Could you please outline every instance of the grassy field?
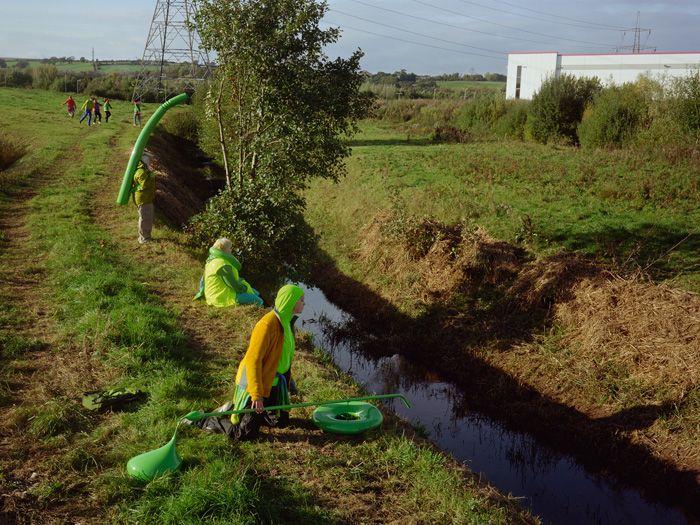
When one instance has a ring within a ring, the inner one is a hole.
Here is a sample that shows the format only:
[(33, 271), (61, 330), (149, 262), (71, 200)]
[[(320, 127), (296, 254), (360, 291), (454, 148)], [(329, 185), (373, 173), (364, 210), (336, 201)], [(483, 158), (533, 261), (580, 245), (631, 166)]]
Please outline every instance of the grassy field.
[[(8, 141), (22, 148), (26, 154), (0, 175), (0, 340), (2, 381), (0, 385), (0, 483), (4, 495), (2, 514), (9, 522), (28, 523), (334, 523), (534, 523), (518, 507), (423, 441), (407, 424), (387, 417), (382, 428), (359, 437), (322, 434), (309, 420), (312, 408), (292, 412), (292, 428), (267, 432), (259, 442), (239, 443), (186, 426), (179, 431), (178, 449), (185, 462), (181, 472), (144, 484), (126, 475), (125, 466), (129, 458), (167, 443), (179, 417), (194, 409), (212, 409), (231, 394), (233, 375), (260, 312), (247, 307), (214, 311), (192, 300), (205, 254), (189, 252), (178, 229), (158, 210), (153, 245), (138, 246), (135, 239), (136, 217), (133, 207), (114, 204), (125, 166), (140, 129), (131, 124), (132, 106), (115, 104), (111, 123), (88, 127), (67, 117), (62, 94), (4, 88), (0, 97), (0, 144)], [(361, 391), (335, 369), (307, 338), (301, 338), (295, 357), (295, 378), (302, 391), (300, 402), (353, 396)], [(136, 386), (147, 393), (148, 400), (125, 411), (101, 415), (81, 410), (80, 393), (117, 386)], [(156, 152), (154, 166), (160, 181), (159, 201), (164, 203), (163, 184), (187, 163), (176, 151)], [(153, 105), (144, 108), (144, 121), (157, 107)]]
[[(700, 291), (700, 239), (697, 235), (700, 221), (700, 168), (693, 155), (675, 156), (673, 152), (657, 151), (640, 152), (590, 151), (566, 147), (562, 148), (515, 141), (477, 141), (467, 145), (434, 142), (429, 134), (395, 128), (378, 122), (366, 122), (360, 135), (353, 140), (353, 155), (349, 162), (349, 177), (339, 185), (319, 182), (310, 194), (315, 224), (325, 231), (324, 243), (343, 242), (365, 225), (366, 218), (383, 209), (390, 209), (398, 197), (408, 213), (420, 218), (429, 217), (448, 224), (463, 224), (470, 228), (482, 227), (499, 239), (524, 246), (532, 256), (547, 255), (563, 248), (616, 265), (623, 271), (643, 269), (658, 282), (671, 283), (696, 292)], [(314, 200), (316, 194), (331, 196), (338, 205), (329, 208)], [(333, 229), (323, 228), (324, 221), (332, 221)], [(344, 245), (337, 253), (347, 253)]]

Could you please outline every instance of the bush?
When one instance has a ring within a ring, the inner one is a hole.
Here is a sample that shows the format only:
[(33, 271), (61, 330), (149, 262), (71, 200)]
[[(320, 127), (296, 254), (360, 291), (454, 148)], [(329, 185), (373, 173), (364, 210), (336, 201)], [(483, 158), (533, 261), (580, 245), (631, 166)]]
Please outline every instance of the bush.
[(524, 132), (528, 116), (530, 101), (524, 100), (507, 100), (506, 112), (498, 118), (492, 127), (493, 133), (499, 136), (505, 137), (516, 138), (520, 140), (524, 140)]
[(589, 147), (621, 146), (628, 145), (634, 142), (640, 125), (646, 124), (648, 116), (648, 109), (643, 94), (637, 84), (627, 83), (620, 86), (611, 86), (597, 93), (588, 109), (584, 113), (582, 120), (578, 127), (577, 132), (581, 145)]
[(171, 134), (188, 140), (197, 143), (200, 129), (200, 121), (192, 109), (167, 114), (162, 123), (166, 131)]
[(31, 87), (33, 83), (33, 78), (32, 74), (33, 73), (18, 69), (14, 69), (9, 75), (6, 75), (6, 85), (10, 87), (25, 88)]
[(543, 143), (561, 140), (573, 144), (578, 143), (577, 127), (582, 118), (585, 108), (591, 101), (593, 97), (601, 88), (600, 80), (596, 77), (578, 79), (572, 75), (563, 74), (558, 77), (549, 77), (542, 84), (538, 92), (534, 95), (530, 105), (526, 128), (526, 134), (534, 140)]
[(696, 69), (684, 77), (677, 77), (672, 80), (671, 88), (671, 92), (673, 99), (673, 108), (674, 118), (689, 135), (694, 139), (700, 138), (700, 82), (699, 71)]
[(315, 236), (303, 219), (304, 199), (270, 178), (264, 181), (262, 177), (240, 187), (227, 188), (208, 201), (206, 211), (192, 218), (185, 228), (189, 244), (197, 248), (208, 249), (219, 237), (226, 237), (233, 242), (233, 253), (244, 261), (246, 276), (257, 275), (265, 279), (282, 275), (295, 280), (303, 280), (307, 277), (316, 240)]
[(507, 112), (507, 109), (505, 97), (502, 93), (494, 91), (484, 91), (475, 95), (474, 99), (464, 106), (457, 118), (457, 124), (464, 129), (485, 123), (490, 125)]

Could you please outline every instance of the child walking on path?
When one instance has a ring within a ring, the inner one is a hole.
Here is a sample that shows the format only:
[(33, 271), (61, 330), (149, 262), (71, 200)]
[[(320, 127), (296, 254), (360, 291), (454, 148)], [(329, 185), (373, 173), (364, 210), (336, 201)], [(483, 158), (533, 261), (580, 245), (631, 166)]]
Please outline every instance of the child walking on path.
[(105, 101), (103, 105), (105, 112), (105, 122), (108, 123), (109, 118), (111, 115), (111, 111), (112, 107), (109, 101), (109, 99), (105, 99)]
[(61, 104), (63, 105), (67, 105), (67, 110), (68, 114), (72, 119), (74, 116), (76, 108), (76, 104), (73, 98), (69, 95), (68, 99), (63, 103)]
[(101, 126), (101, 114), (100, 109), (103, 105), (99, 103), (96, 99), (93, 99), (94, 103), (94, 120), (92, 120), (96, 123), (99, 123)]
[(95, 100), (94, 96), (92, 96), (84, 102), (84, 103), (80, 108), (86, 110), (84, 114), (80, 119), (80, 124), (87, 116), (88, 120), (88, 126), (92, 125), (91, 124), (92, 116), (92, 112)]
[(135, 99), (134, 104), (134, 126), (136, 126), (137, 125), (137, 121), (138, 119), (138, 126), (141, 127), (141, 119), (140, 112), (141, 110), (140, 105), (140, 101)]

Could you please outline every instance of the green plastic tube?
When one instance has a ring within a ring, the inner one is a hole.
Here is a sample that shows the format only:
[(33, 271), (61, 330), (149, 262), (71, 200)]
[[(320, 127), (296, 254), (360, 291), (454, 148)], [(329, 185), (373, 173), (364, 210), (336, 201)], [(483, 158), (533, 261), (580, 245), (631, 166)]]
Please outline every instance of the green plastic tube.
[[(342, 403), (390, 398), (401, 398), (409, 409), (411, 406), (403, 395), (399, 394), (388, 394), (386, 395), (378, 395), (344, 399), (316, 402), (312, 402), (284, 405), (265, 407), (266, 411), (270, 410), (287, 409), (312, 406), (317, 406)], [(191, 421), (197, 421), (205, 417), (230, 415), (255, 412), (255, 409), (244, 409), (211, 413), (202, 413), (198, 411), (190, 412), (181, 419), (188, 419)]]
[(174, 106), (187, 101), (188, 97), (185, 92), (172, 98), (163, 103), (153, 114), (143, 128), (135, 144), (123, 178), (123, 181), (117, 199), (117, 203), (124, 205), (128, 204), (131, 189), (133, 182), (133, 176), (146, 144), (155, 126), (167, 110)]

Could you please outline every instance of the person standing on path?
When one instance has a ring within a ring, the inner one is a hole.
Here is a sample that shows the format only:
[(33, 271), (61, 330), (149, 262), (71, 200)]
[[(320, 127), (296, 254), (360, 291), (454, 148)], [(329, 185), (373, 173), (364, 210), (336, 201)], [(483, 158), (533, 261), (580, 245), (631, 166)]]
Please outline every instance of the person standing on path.
[(67, 109), (68, 115), (72, 118), (70, 119), (74, 118), (74, 116), (76, 108), (76, 104), (73, 98), (69, 95), (68, 99), (63, 103), (61, 104), (63, 105), (67, 105)]
[(141, 111), (140, 102), (139, 100), (135, 100), (134, 103), (134, 126), (136, 126), (137, 125), (137, 121), (138, 119), (138, 126), (141, 127), (141, 114), (140, 116)]
[(87, 116), (88, 120), (88, 126), (92, 125), (91, 124), (92, 116), (92, 112), (94, 105), (95, 98), (92, 95), (89, 99), (88, 98), (80, 108), (85, 110), (84, 115), (80, 119), (80, 124)]
[(103, 106), (105, 111), (105, 122), (108, 123), (109, 118), (111, 115), (111, 111), (112, 107), (109, 101), (109, 99), (105, 99)]
[(151, 233), (153, 225), (154, 214), (155, 182), (155, 176), (150, 170), (150, 160), (152, 155), (148, 152), (144, 152), (134, 174), (131, 192), (139, 215), (138, 230), (138, 240), (140, 244), (152, 242)]

